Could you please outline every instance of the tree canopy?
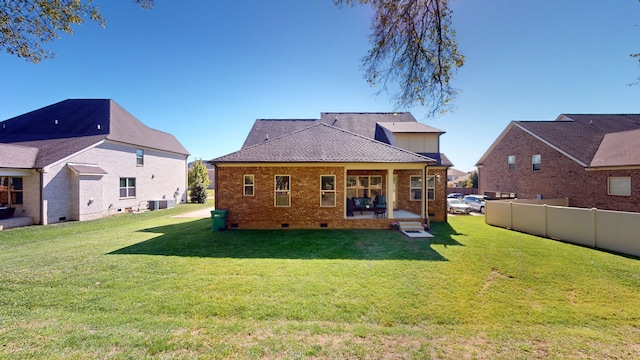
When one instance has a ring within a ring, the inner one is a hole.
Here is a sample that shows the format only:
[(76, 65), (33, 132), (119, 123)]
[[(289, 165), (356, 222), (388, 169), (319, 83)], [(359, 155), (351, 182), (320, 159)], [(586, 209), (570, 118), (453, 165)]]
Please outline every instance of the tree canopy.
[[(91, 0), (0, 0), (0, 47), (6, 52), (36, 64), (46, 58), (52, 58), (54, 54), (45, 48), (43, 44), (59, 38), (62, 33), (73, 34), (72, 26), (84, 23), (87, 18), (104, 27), (106, 23), (98, 9)], [(153, 8), (153, 0), (131, 0), (144, 8)]]
[[(371, 48), (363, 59), (364, 77), (371, 86), (382, 86), (382, 90), (387, 91), (390, 86), (398, 86), (397, 92), (394, 96), (395, 103), (398, 108), (407, 108), (415, 105), (424, 106), (430, 110), (430, 114), (445, 113), (453, 108), (453, 101), (459, 92), (451, 84), (455, 71), (464, 64), (464, 56), (459, 52), (455, 31), (452, 26), (449, 0), (358, 0), (358, 3), (371, 5), (375, 12), (371, 25), (372, 34), (370, 39)], [(357, 0), (333, 0), (337, 6), (354, 6)]]

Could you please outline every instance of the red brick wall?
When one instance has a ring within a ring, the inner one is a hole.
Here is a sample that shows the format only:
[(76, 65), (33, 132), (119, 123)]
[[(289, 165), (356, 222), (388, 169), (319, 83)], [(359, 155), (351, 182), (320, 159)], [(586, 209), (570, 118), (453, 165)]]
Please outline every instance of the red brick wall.
[[(345, 200), (344, 167), (319, 167), (217, 167), (216, 172), (216, 208), (229, 210), (226, 225), (237, 224), (238, 228), (279, 229), (284, 222), (291, 228), (320, 228), (320, 224), (327, 224), (327, 228), (389, 228), (390, 220), (385, 218), (371, 219), (359, 219), (345, 218)], [(291, 194), (290, 207), (274, 207), (274, 179), (275, 175), (290, 175)], [(320, 175), (336, 175), (336, 207), (320, 207)], [(400, 208), (420, 214), (420, 202), (409, 202), (408, 184), (410, 176), (404, 171), (398, 171), (399, 186), (398, 195)], [(243, 196), (243, 177), (246, 173), (254, 175), (254, 196)], [(430, 219), (434, 221), (446, 221), (446, 210), (443, 204), (438, 212), (430, 202), (430, 212), (435, 211), (435, 216)], [(383, 192), (386, 192), (386, 171), (356, 171), (369, 175), (383, 175)], [(440, 181), (444, 185), (437, 190), (441, 193), (436, 198), (444, 199), (446, 195), (446, 181)], [(441, 175), (442, 179), (446, 179), (446, 170)], [(422, 173), (419, 169), (416, 174)]]
[[(591, 171), (587, 171), (577, 163), (515, 126), (510, 129), (487, 157), (479, 169), (479, 193), (492, 192), (512, 192), (522, 199), (535, 199), (539, 193), (543, 198), (563, 198), (568, 197), (570, 206), (625, 211), (640, 212), (640, 170)], [(614, 196), (608, 195), (608, 182), (607, 178), (613, 176), (632, 177), (632, 196)], [(541, 171), (532, 171), (531, 157), (535, 154), (541, 154)], [(516, 155), (516, 170), (508, 170), (507, 159), (509, 155)]]

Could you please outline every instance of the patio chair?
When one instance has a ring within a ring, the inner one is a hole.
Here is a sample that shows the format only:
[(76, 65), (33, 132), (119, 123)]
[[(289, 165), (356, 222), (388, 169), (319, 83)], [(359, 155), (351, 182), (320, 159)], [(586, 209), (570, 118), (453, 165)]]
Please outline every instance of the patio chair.
[(377, 195), (374, 201), (375, 208), (382, 209), (386, 209), (386, 197), (382, 195)]

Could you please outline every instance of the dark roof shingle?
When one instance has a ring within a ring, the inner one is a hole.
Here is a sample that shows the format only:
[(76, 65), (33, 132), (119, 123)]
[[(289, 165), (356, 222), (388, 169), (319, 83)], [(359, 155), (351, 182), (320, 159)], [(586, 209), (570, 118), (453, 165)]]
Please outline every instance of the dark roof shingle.
[(393, 162), (404, 163), (423, 163), (434, 162), (434, 160), (387, 144), (322, 123), (317, 123), (306, 128), (248, 147), (227, 155), (211, 160), (210, 163), (259, 162), (356, 162), (379, 163)]
[(532, 133), (557, 148), (575, 158), (586, 165), (590, 164), (606, 134), (632, 130), (640, 129), (640, 115), (589, 115), (563, 114), (555, 121), (514, 121), (515, 124)]
[(68, 99), (1, 122), (0, 131), (0, 143), (10, 143), (36, 147), (40, 150), (37, 161), (38, 167), (45, 166), (105, 139), (184, 155), (188, 155), (188, 152), (173, 135), (150, 128), (145, 125), (115, 102), (109, 99)]

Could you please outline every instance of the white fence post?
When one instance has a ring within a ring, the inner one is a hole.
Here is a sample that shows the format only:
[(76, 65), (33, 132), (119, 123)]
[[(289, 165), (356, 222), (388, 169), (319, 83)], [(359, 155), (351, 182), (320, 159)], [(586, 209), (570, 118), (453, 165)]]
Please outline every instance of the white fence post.
[(592, 214), (592, 219), (593, 225), (592, 230), (593, 228), (593, 240), (594, 248), (597, 248), (597, 210), (598, 212), (597, 208), (591, 208)]

